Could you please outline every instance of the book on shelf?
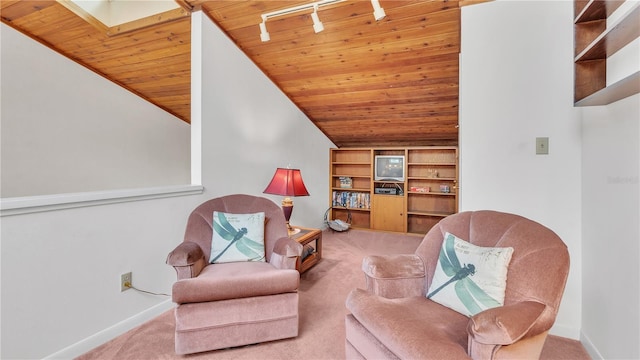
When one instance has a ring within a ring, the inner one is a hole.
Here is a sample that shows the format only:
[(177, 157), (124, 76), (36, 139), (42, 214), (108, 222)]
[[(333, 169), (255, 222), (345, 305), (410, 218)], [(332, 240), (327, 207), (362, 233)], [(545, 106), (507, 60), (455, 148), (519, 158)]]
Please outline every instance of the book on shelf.
[(332, 196), (332, 206), (340, 206), (350, 208), (371, 209), (370, 194), (366, 192), (360, 192), (338, 191), (333, 191)]

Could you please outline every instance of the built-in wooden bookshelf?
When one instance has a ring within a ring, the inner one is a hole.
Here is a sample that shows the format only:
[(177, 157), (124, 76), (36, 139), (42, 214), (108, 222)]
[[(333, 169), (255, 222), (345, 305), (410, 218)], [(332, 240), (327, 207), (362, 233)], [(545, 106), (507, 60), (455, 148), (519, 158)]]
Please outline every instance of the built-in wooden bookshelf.
[(442, 218), (458, 211), (458, 157), (457, 148), (441, 147), (440, 148), (408, 149), (407, 204), (407, 231), (414, 233), (425, 233)]
[(575, 74), (574, 99), (575, 106), (589, 106), (606, 105), (629, 96), (640, 93), (640, 71), (635, 72), (607, 86), (607, 58), (614, 54), (640, 36), (640, 3), (636, 3), (614, 23), (607, 23), (607, 19), (626, 1), (612, 0), (575, 0), (574, 4)]
[[(346, 219), (350, 214), (352, 227), (380, 230), (424, 234), (443, 218), (458, 211), (458, 147), (435, 147), (384, 148), (342, 148), (330, 150), (330, 219)], [(374, 162), (377, 155), (400, 155), (404, 157), (404, 181), (376, 180), (374, 174), (375, 166)], [(381, 193), (375, 189), (393, 189), (393, 194)]]
[[(371, 175), (372, 177), (372, 158), (373, 154), (371, 149), (361, 148), (355, 148), (351, 149), (330, 149), (330, 202), (331, 210), (329, 216), (330, 219), (341, 219), (346, 221), (350, 215), (352, 227), (366, 228), (370, 228), (370, 198), (372, 190)], [(342, 193), (350, 200), (351, 196), (369, 196), (369, 206), (361, 207), (357, 207), (349, 206), (350, 202), (343, 199)], [(351, 186), (347, 188), (344, 184), (344, 178), (350, 178), (351, 182)]]

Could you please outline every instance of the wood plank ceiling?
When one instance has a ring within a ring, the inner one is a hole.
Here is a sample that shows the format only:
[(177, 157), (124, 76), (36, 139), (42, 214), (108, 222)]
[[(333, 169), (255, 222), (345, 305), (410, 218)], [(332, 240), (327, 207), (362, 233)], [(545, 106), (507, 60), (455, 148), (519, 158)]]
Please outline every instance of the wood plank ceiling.
[(190, 21), (189, 12), (185, 10), (185, 16), (176, 20), (147, 27), (121, 35), (111, 36), (54, 0), (41, 1), (37, 0), (9, 1), (2, 0), (0, 11), (2, 22), (16, 29), (73, 60), (89, 68), (187, 122), (190, 120)]
[(316, 34), (312, 28), (311, 10), (271, 19), (265, 23), (272, 39), (267, 42), (260, 41), (261, 14), (311, 2), (295, 0), (286, 1), (225, 1), (179, 0), (185, 15), (125, 33), (110, 36), (56, 1), (2, 1), (0, 10), (3, 22), (126, 88), (187, 122), (190, 118), (190, 9), (203, 10), (311, 120), (338, 147), (458, 145), (458, 57), (460, 50), (460, 7), (464, 1), (379, 0), (387, 15), (383, 20), (375, 22), (371, 0), (352, 0), (320, 8), (318, 14), (326, 30)]

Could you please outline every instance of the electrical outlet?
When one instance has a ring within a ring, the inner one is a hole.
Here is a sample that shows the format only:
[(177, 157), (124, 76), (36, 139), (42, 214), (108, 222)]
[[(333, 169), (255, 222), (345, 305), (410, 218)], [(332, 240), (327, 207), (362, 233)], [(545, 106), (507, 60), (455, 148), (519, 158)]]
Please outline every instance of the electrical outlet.
[(128, 272), (121, 275), (121, 292), (125, 291), (130, 289), (132, 285), (132, 272)]

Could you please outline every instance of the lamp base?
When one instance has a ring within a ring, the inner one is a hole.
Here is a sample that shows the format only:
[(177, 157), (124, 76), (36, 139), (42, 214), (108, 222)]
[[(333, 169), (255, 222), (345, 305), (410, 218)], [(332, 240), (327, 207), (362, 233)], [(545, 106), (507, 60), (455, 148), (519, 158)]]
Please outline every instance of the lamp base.
[(293, 228), (290, 224), (289, 221), (292, 213), (293, 207), (293, 202), (290, 197), (285, 197), (282, 202), (282, 207), (284, 214), (288, 231), (288, 235), (291, 236), (296, 234), (300, 232), (300, 229)]

